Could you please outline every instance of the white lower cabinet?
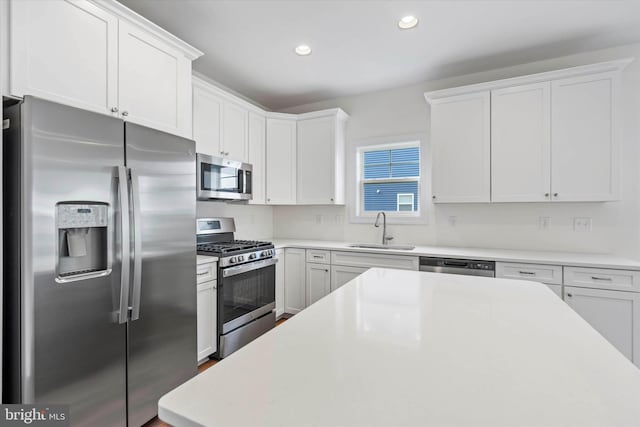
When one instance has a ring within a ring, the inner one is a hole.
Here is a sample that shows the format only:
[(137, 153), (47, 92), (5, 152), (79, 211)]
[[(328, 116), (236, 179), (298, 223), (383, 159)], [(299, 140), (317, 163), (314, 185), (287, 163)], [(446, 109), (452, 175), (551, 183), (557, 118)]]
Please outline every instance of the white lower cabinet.
[(361, 274), (367, 271), (370, 268), (364, 267), (340, 266), (331, 266), (331, 291), (335, 290), (357, 277)]
[(563, 299), (563, 289), (562, 285), (552, 284), (545, 284), (548, 288), (552, 290), (559, 298)]
[(197, 285), (197, 357), (198, 361), (202, 360), (217, 350), (217, 280), (205, 282)]
[(564, 290), (565, 302), (572, 308), (624, 355), (640, 367), (640, 293), (565, 286)]
[(325, 264), (306, 263), (306, 299), (307, 307), (327, 295), (331, 292), (331, 281), (330, 266)]
[(278, 259), (275, 270), (276, 270), (275, 296), (276, 310), (276, 318), (277, 318), (283, 315), (285, 311), (285, 264), (284, 249), (276, 249), (276, 258)]
[(306, 307), (306, 250), (297, 248), (287, 248), (284, 252), (285, 264), (284, 268), (285, 272), (285, 305), (284, 312), (290, 314), (297, 314)]

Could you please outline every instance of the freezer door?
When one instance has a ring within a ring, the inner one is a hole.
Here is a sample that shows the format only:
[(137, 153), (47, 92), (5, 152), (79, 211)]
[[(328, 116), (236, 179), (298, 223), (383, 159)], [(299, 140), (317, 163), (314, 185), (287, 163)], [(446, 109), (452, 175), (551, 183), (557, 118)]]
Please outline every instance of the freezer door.
[[(119, 323), (117, 318), (120, 305), (121, 272), (120, 247), (120, 216), (118, 198), (118, 167), (124, 166), (124, 142), (123, 125), (120, 120), (26, 96), (22, 108), (21, 171), (15, 171), (15, 185), (22, 185), (23, 191), (19, 212), (12, 212), (21, 229), (21, 249), (21, 280), (10, 285), (21, 285), (21, 325), (11, 325), (11, 329), (21, 328), (20, 368), (21, 372), (20, 401), (70, 405), (71, 426), (124, 426), (126, 421), (126, 323)], [(57, 281), (56, 269), (58, 233), (56, 226), (56, 204), (64, 201), (78, 203), (106, 203), (110, 271), (104, 275), (71, 281)], [(20, 141), (5, 141), (14, 145)]]
[(196, 244), (195, 227), (196, 205), (195, 147), (193, 141), (129, 123), (125, 123), (127, 165), (131, 175), (132, 197), (133, 235), (138, 237), (134, 245), (135, 260), (132, 271), (132, 310), (128, 328), (129, 359), (128, 364), (128, 390), (129, 426), (140, 426), (157, 414), (157, 402), (160, 397), (196, 374), (197, 368), (196, 319)]

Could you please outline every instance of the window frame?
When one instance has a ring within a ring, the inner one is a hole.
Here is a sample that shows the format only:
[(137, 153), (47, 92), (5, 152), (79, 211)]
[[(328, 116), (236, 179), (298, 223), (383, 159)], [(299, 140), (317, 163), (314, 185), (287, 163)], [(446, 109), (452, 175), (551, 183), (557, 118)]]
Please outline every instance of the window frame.
[[(355, 210), (350, 222), (371, 222), (377, 215), (378, 211), (364, 211), (364, 185), (371, 183), (384, 183), (417, 182), (417, 189), (418, 209), (410, 211), (384, 211), (390, 223), (408, 223), (425, 222), (425, 210), (423, 193), (424, 189), (422, 183), (424, 175), (424, 150), (420, 140), (416, 138), (409, 138), (395, 141), (389, 140), (379, 143), (364, 145), (359, 145), (356, 149), (356, 185)], [(415, 177), (382, 178), (364, 179), (364, 153), (370, 151), (389, 150), (407, 148), (415, 148), (418, 148), (420, 153), (419, 162), (419, 176)], [(411, 193), (398, 193), (401, 194), (409, 194), (414, 195)]]
[[(412, 209), (415, 204), (415, 195), (412, 193), (397, 193), (396, 196), (396, 200), (397, 212), (403, 212), (405, 211), (401, 211), (400, 206), (403, 205), (410, 205), (411, 207), (411, 212), (416, 212)], [(400, 200), (401, 196), (410, 196), (411, 198), (411, 202), (409, 203), (405, 203), (407, 202), (401, 203)]]

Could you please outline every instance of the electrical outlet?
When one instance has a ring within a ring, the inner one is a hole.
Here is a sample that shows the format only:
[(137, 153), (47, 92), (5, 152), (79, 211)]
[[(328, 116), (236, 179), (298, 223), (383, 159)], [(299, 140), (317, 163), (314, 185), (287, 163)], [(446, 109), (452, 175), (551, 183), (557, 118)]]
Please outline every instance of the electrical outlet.
[(322, 224), (323, 222), (323, 215), (320, 214), (315, 216), (315, 223), (318, 224)]
[(592, 231), (592, 219), (589, 217), (574, 217), (573, 219), (573, 223), (574, 231), (577, 232), (588, 232)]
[(455, 227), (457, 223), (458, 218), (456, 217), (458, 216), (449, 216), (448, 218), (448, 222), (451, 227)]
[(336, 215), (335, 218), (335, 223), (339, 225), (345, 224), (344, 223), (344, 216), (342, 215)]
[(542, 216), (540, 217), (539, 218), (539, 229), (542, 230), (546, 230), (549, 228), (550, 222), (551, 217)]

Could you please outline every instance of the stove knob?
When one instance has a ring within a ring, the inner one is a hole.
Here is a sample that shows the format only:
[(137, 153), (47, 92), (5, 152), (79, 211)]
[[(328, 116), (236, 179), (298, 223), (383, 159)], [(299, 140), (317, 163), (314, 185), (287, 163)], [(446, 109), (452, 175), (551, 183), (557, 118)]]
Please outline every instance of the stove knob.
[(272, 249), (271, 248), (268, 252), (269, 255), (274, 255), (274, 250)]
[(238, 261), (240, 262), (244, 261), (245, 257), (244, 259), (244, 256), (238, 256)]
[(235, 257), (231, 257), (229, 260), (230, 263), (233, 264), (237, 262), (237, 258)]
[(256, 253), (253, 253), (249, 255), (249, 260), (254, 259), (258, 256), (257, 255)]
[(267, 252), (268, 251), (262, 251), (260, 254), (261, 257), (264, 257), (268, 255)]

